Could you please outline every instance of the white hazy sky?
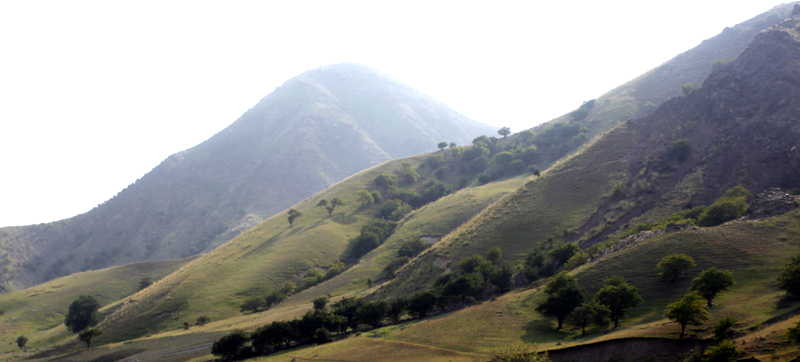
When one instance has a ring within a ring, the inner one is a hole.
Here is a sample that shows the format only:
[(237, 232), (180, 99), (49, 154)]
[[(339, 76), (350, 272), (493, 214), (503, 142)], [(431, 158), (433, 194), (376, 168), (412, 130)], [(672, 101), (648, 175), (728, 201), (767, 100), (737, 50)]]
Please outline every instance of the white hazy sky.
[(67, 218), (90, 210), (145, 174), (171, 154), (196, 145), (226, 127), (266, 95), (292, 77), (318, 66), (347, 62), (366, 64), (436, 99), (473, 120), (496, 126), (510, 126), (515, 132), (552, 119), (662, 63), (734, 25), (779, 5), (778, 1), (759, 0), (625, 1), (435, 1), (125, 1), (19, 1), (0, 1), (0, 226), (32, 224)]

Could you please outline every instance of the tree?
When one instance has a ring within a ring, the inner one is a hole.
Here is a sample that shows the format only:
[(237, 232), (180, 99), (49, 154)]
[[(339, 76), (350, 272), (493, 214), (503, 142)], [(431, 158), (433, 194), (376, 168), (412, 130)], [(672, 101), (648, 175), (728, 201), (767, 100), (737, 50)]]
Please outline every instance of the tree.
[(636, 306), (642, 303), (642, 299), (638, 293), (638, 289), (628, 285), (622, 277), (613, 277), (606, 280), (605, 286), (595, 295), (594, 300), (598, 303), (607, 306), (610, 312), (610, 317), (614, 323), (614, 328), (618, 327), (619, 321), (625, 314), (625, 310)]
[(188, 322), (184, 322), (183, 324), (184, 330), (188, 330), (190, 325)]
[(144, 289), (148, 287), (154, 283), (152, 277), (142, 277), (139, 283), (140, 287), (140, 289)]
[(458, 267), (459, 271), (463, 274), (478, 273), (484, 277), (488, 277), (492, 267), (492, 264), (488, 261), (484, 259), (481, 255), (473, 255), (473, 256), (466, 258), (459, 262)]
[(455, 142), (451, 142), (449, 145), (449, 148), (452, 149), (458, 146), (457, 145)]
[(702, 325), (703, 321), (709, 319), (709, 313), (704, 299), (696, 293), (692, 293), (686, 295), (679, 301), (668, 306), (665, 316), (674, 322), (678, 323), (681, 327), (680, 339), (685, 335), (685, 329), (687, 325), (699, 326)]
[(290, 229), (293, 225), (293, 222), (299, 217), (303, 216), (303, 214), (297, 210), (293, 208), (290, 208), (288, 212), (288, 221), (290, 225)]
[(795, 326), (796, 327), (791, 327), (787, 329), (786, 336), (789, 340), (791, 343), (800, 344), (800, 321), (798, 321)]
[(361, 203), (361, 207), (362, 207), (366, 204), (370, 204), (374, 203), (374, 198), (370, 192), (366, 190), (359, 190), (357, 193), (358, 198)]
[(314, 310), (324, 310), (330, 298), (322, 296), (312, 300)]
[(472, 273), (468, 274), (463, 274), (451, 279), (445, 284), (442, 292), (444, 296), (453, 297), (458, 297), (462, 300), (462, 305), (466, 306), (466, 297), (475, 295), (483, 290), (483, 279), (477, 274)]
[(448, 146), (448, 143), (446, 142), (440, 142), (437, 147), (441, 150), (439, 151), (444, 151), (442, 150)]
[(789, 263), (785, 264), (783, 270), (779, 275), (777, 279), (779, 284), (779, 288), (794, 296), (800, 296), (800, 255), (791, 258)]
[(573, 310), (581, 305), (585, 299), (583, 290), (578, 284), (576, 279), (565, 272), (561, 272), (555, 276), (549, 279), (544, 291), (548, 296), (546, 300), (534, 310), (548, 317), (555, 317), (558, 322), (558, 331), (562, 328), (565, 319)]
[(687, 139), (681, 139), (671, 143), (668, 148), (667, 155), (671, 158), (677, 159), (679, 162), (683, 162), (687, 160), (691, 153), (691, 149), (692, 149), (690, 141)]
[(719, 320), (717, 324), (713, 330), (714, 338), (718, 343), (730, 338), (732, 334), (732, 327), (736, 325), (737, 320), (727, 315), (725, 318)]
[(243, 312), (250, 311), (255, 314), (261, 308), (265, 305), (265, 299), (261, 297), (254, 296), (247, 298), (241, 306), (240, 304), (240, 311)]
[(395, 299), (390, 302), (390, 307), (387, 313), (387, 317), (389, 317), (393, 322), (397, 322), (400, 318), (405, 310), (408, 304), (407, 300), (401, 297)]
[(95, 325), (99, 322), (97, 312), (100, 305), (98, 301), (93, 297), (89, 295), (82, 295), (70, 304), (67, 316), (65, 318), (65, 324), (68, 330), (73, 333), (77, 333)]
[(567, 262), (571, 257), (578, 253), (581, 249), (576, 245), (572, 243), (565, 243), (550, 251), (549, 254), (552, 258), (559, 262), (559, 264), (563, 264)]
[(505, 138), (512, 133), (509, 127), (502, 127), (496, 132), (499, 134), (503, 136), (503, 138)]
[(513, 275), (511, 268), (507, 265), (502, 265), (491, 272), (489, 276), (489, 282), (493, 285), (497, 286), (501, 291), (505, 292), (511, 290), (514, 284)]
[(231, 360), (240, 357), (244, 354), (246, 346), (250, 339), (249, 335), (245, 332), (241, 330), (234, 330), (234, 331), (214, 342), (211, 349), (211, 353), (222, 358), (224, 360)]
[(330, 201), (326, 200), (328, 199), (323, 199), (319, 201), (319, 203), (315, 206), (324, 206), (325, 208), (328, 212), (331, 218), (332, 214), (336, 207), (342, 206), (347, 204), (342, 200), (337, 197), (335, 197)]
[(420, 318), (423, 318), (427, 316), (433, 308), (437, 298), (433, 293), (427, 291), (414, 294), (408, 301), (407, 310), (412, 314)]
[(381, 193), (378, 191), (373, 191), (372, 190), (371, 195), (373, 198), (373, 203), (380, 203), (383, 201)]
[(203, 326), (211, 321), (210, 318), (204, 315), (197, 318), (195, 324), (198, 326)]
[(87, 344), (87, 349), (89, 349), (94, 339), (99, 336), (103, 334), (99, 329), (93, 328), (89, 328), (79, 332), (78, 339), (83, 342)]
[(28, 341), (28, 338), (23, 335), (20, 335), (16, 340), (16, 342), (20, 350), (21, 350), (24, 348)]
[(726, 291), (735, 283), (733, 275), (731, 271), (718, 270), (714, 267), (702, 272), (698, 277), (693, 280), (689, 290), (694, 291), (707, 300), (709, 309), (711, 308), (713, 298), (720, 292)]
[(581, 336), (585, 336), (585, 329), (591, 319), (595, 324), (601, 326), (607, 324), (607, 321), (610, 311), (607, 306), (600, 304), (593, 300), (591, 303), (585, 303), (573, 310), (568, 317), (570, 319), (583, 329)]
[(386, 317), (391, 307), (388, 302), (380, 300), (382, 301), (368, 302), (363, 303), (358, 309), (357, 313), (359, 321), (365, 324), (367, 324), (375, 328), (378, 328)]
[(733, 343), (725, 339), (719, 346), (710, 346), (706, 352), (706, 355), (702, 358), (702, 362), (732, 362), (737, 360), (743, 353), (737, 349), (734, 343)]
[(492, 263), (492, 265), (497, 265), (498, 263), (502, 258), (502, 251), (503, 250), (498, 247), (494, 247), (490, 249), (489, 249), (486, 254), (485, 259)]
[(684, 274), (690, 269), (696, 266), (695, 261), (690, 256), (683, 254), (671, 254), (662, 259), (657, 265), (657, 269), (661, 270), (660, 276), (667, 281), (676, 283), (683, 274)]

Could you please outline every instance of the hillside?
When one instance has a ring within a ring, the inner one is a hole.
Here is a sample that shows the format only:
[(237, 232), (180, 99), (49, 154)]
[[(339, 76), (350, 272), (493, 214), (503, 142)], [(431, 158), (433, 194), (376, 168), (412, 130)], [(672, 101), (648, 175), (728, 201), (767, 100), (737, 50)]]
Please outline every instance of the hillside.
[[(770, 10), (732, 27), (725, 28), (721, 33), (704, 41), (695, 47), (670, 59), (663, 64), (601, 95), (597, 99), (586, 102), (574, 111), (539, 125), (530, 130), (536, 134), (555, 131), (556, 124), (579, 125), (590, 139), (602, 134), (622, 122), (652, 113), (657, 107), (667, 100), (682, 94), (681, 86), (688, 83), (701, 84), (718, 64), (735, 59), (751, 42), (756, 34), (790, 16), (794, 2), (776, 6)], [(585, 143), (571, 143), (549, 150), (547, 146), (542, 150), (550, 154), (548, 159), (557, 159), (581, 147)], [(539, 148), (543, 148), (541, 144), (537, 144)]]
[[(706, 344), (710, 326), (726, 314), (737, 317), (738, 343), (753, 357), (780, 350), (784, 361), (800, 355), (781, 338), (787, 326), (797, 321), (798, 301), (787, 300), (773, 282), (783, 263), (800, 251), (800, 210), (761, 221), (735, 221), (721, 225), (652, 233), (669, 215), (712, 203), (738, 184), (757, 194), (770, 187), (800, 188), (800, 121), (800, 14), (758, 34), (738, 58), (716, 68), (696, 91), (667, 100), (650, 115), (620, 123), (566, 159), (540, 173), (536, 168), (558, 159), (544, 147), (534, 148), (543, 133), (505, 139), (478, 138), (471, 147), (458, 147), (388, 162), (358, 173), (293, 206), (303, 214), (290, 225), (283, 211), (162, 279), (159, 283), (105, 307), (98, 348), (81, 354), (74, 338), (58, 327), (29, 332), (57, 347), (36, 355), (43, 359), (65, 354), (77, 360), (97, 360), (149, 350), (150, 357), (203, 343), (192, 355), (201, 359), (213, 339), (238, 327), (250, 331), (269, 322), (298, 318), (311, 309), (311, 299), (327, 295), (334, 301), (351, 296), (364, 296), (369, 301), (386, 300), (430, 289), (439, 278), (454, 271), (463, 259), (501, 247), (502, 260), (518, 272), (531, 251), (545, 252), (572, 242), (591, 254), (616, 243), (609, 254), (581, 263), (571, 272), (590, 296), (611, 276), (622, 276), (640, 291), (645, 303), (630, 311), (619, 329), (590, 328), (583, 338), (573, 324), (556, 331), (553, 320), (533, 311), (545, 296), (536, 277), (531, 286), (506, 293), (482, 291), (474, 305), (465, 308), (466, 299), (448, 301), (435, 307), (441, 314), (428, 318), (406, 318), (398, 324), (338, 336), (336, 342), (282, 351), (261, 360), (321, 359), (336, 360), (487, 360), (492, 354), (517, 344), (539, 343), (542, 348), (553, 349), (554, 360), (578, 359), (575, 354), (608, 355), (602, 347), (635, 352), (637, 360), (656, 350), (664, 361), (686, 357), (689, 349)], [(710, 320), (698, 328), (689, 328), (690, 340), (675, 348), (678, 328), (664, 318), (665, 307), (681, 298), (693, 276), (712, 266), (733, 271), (737, 283), (732, 290), (719, 296)], [(658, 280), (656, 265), (662, 257), (675, 252), (691, 255), (698, 262), (685, 279), (671, 285)], [(291, 296), (265, 310), (238, 310), (249, 298), (269, 295), (290, 280), (299, 286)], [(377, 229), (379, 215), (398, 222), (375, 244), (363, 250), (361, 242), (373, 240), (364, 232)], [(414, 258), (403, 259), (397, 254), (403, 244), (416, 237), (434, 245)], [(384, 201), (361, 205), (358, 192), (364, 190), (381, 193)], [(183, 330), (181, 325), (203, 315), (211, 316), (212, 324)], [(391, 203), (415, 205), (400, 214), (382, 212)], [(319, 201), (342, 199), (345, 204), (327, 211)], [(619, 240), (630, 234), (640, 239), (619, 251)], [(440, 185), (451, 192), (434, 193)], [(10, 355), (13, 345), (1, 350)], [(398, 177), (389, 187), (391, 175)]]
[[(714, 71), (700, 88), (686, 96), (672, 98), (648, 116), (622, 123), (577, 154), (556, 166), (490, 207), (443, 240), (390, 286), (395, 295), (425, 288), (442, 269), (433, 267), (436, 258), (445, 258), (453, 264), (475, 253), (483, 253), (495, 245), (507, 251), (511, 262), (519, 263), (525, 254), (540, 246), (551, 248), (563, 242), (578, 242), (585, 247), (607, 240), (617, 240), (635, 224), (657, 221), (677, 211), (710, 204), (728, 189), (739, 184), (757, 193), (768, 187), (787, 189), (800, 187), (800, 126), (795, 115), (800, 109), (799, 43), (791, 20), (787, 20), (779, 27), (760, 33), (738, 58)], [(689, 144), (690, 152), (684, 160), (671, 151), (677, 144)], [(612, 193), (619, 184), (620, 193)]]
[(111, 199), (85, 214), (53, 223), (0, 229), (0, 247), (8, 259), (0, 275), (4, 290), (13, 290), (70, 273), (126, 263), (184, 257), (210, 250), (284, 209), (359, 171), (386, 161), (434, 150), (439, 142), (469, 143), (476, 136), (495, 133), (493, 128), (467, 119), (432, 99), (370, 68), (352, 64), (339, 64), (312, 70), (290, 80), (263, 99), (234, 123), (198, 146), (171, 156), (150, 172)]

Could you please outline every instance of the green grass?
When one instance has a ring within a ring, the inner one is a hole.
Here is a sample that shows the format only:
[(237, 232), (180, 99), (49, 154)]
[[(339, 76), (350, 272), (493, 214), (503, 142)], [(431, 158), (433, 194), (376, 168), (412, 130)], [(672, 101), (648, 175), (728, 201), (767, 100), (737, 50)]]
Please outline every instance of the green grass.
[[(98, 270), (79, 273), (56, 279), (32, 288), (0, 295), (0, 306), (2, 325), (0, 329), (0, 341), (13, 341), (22, 333), (29, 338), (28, 347), (37, 349), (72, 335), (62, 326), (70, 303), (80, 295), (90, 294), (100, 302), (101, 307), (107, 307), (116, 301), (139, 291), (139, 281), (144, 277), (151, 277), (156, 281), (178, 269), (192, 260), (190, 259), (138, 263)], [(0, 353), (14, 349), (6, 343), (0, 343)]]

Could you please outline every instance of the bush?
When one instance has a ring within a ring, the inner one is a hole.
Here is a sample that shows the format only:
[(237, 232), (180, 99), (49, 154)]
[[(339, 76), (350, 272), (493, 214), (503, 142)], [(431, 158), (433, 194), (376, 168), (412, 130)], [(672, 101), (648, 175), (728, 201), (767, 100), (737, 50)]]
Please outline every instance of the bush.
[(692, 147), (690, 141), (687, 139), (681, 139), (671, 143), (668, 147), (667, 154), (669, 158), (674, 159), (680, 162), (686, 161), (690, 155)]
[(681, 86), (681, 90), (683, 95), (687, 95), (698, 88), (697, 84), (693, 82), (689, 82), (691, 83), (686, 83)]
[(374, 200), (374, 203), (381, 203), (383, 200), (381, 193), (378, 191), (372, 191), (371, 194)]
[(580, 252), (580, 248), (576, 245), (572, 243), (565, 243), (554, 249), (549, 252), (549, 255), (555, 260), (561, 264), (565, 263), (576, 254)]
[(373, 182), (377, 185), (383, 187), (389, 187), (397, 185), (398, 181), (398, 180), (397, 176), (391, 174), (385, 173), (380, 173), (374, 180)]
[(403, 257), (413, 258), (429, 247), (430, 245), (418, 238), (412, 238), (403, 243), (397, 253), (398, 257), (402, 258)]
[(734, 220), (744, 215), (750, 204), (746, 202), (746, 197), (750, 195), (749, 191), (740, 186), (728, 190), (727, 194), (720, 198), (713, 204), (704, 210), (698, 219), (698, 225), (707, 227), (719, 225), (728, 221)]
[(517, 159), (509, 163), (507, 167), (507, 172), (511, 175), (516, 175), (520, 174), (525, 171), (525, 163), (521, 160)]

